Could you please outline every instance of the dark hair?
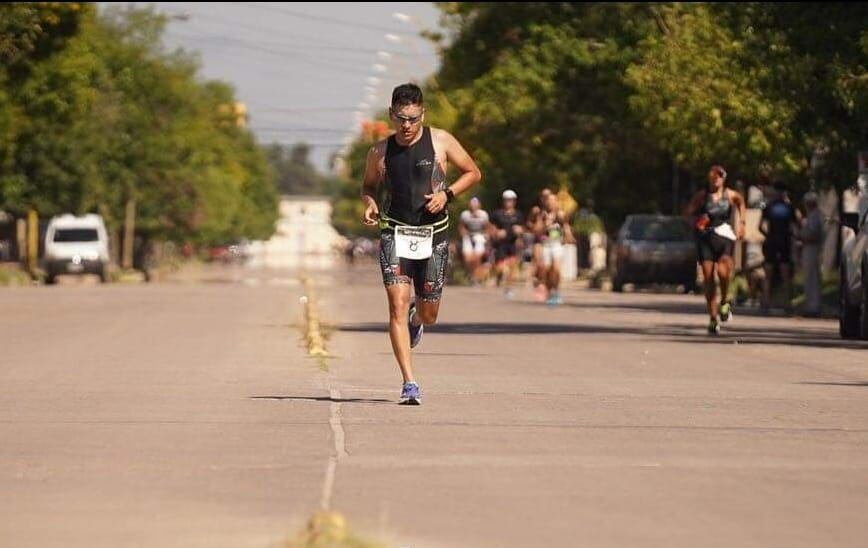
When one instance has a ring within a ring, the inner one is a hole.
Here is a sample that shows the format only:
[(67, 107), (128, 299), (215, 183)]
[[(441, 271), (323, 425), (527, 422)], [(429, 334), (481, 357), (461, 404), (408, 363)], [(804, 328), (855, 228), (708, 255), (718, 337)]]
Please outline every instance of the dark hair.
[(391, 105), (393, 109), (409, 105), (423, 105), (423, 97), (422, 90), (416, 85), (412, 83), (406, 83), (395, 87), (392, 94)]
[(727, 174), (725, 170), (722, 165), (716, 164), (711, 166), (710, 171), (713, 172), (720, 177), (724, 178), (724, 180), (727, 176)]
[(773, 184), (773, 188), (777, 191), (780, 192), (784, 192), (788, 190), (788, 187), (786, 183), (780, 180), (776, 180)]

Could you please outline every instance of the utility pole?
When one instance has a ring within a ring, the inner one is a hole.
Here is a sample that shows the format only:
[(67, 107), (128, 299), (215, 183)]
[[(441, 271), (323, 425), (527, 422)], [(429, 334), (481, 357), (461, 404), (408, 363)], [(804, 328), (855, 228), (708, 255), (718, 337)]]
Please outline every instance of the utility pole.
[(122, 265), (122, 269), (129, 270), (133, 268), (133, 254), (134, 244), (135, 224), (136, 204), (135, 199), (130, 198), (126, 201), (123, 244)]
[(35, 209), (31, 208), (28, 212), (28, 233), (27, 256), (27, 266), (31, 275), (35, 274), (37, 269), (39, 238), (39, 228), (38, 215)]
[(677, 160), (673, 156), (672, 161), (672, 215), (680, 215), (679, 207), (680, 203), (679, 198), (679, 172)]

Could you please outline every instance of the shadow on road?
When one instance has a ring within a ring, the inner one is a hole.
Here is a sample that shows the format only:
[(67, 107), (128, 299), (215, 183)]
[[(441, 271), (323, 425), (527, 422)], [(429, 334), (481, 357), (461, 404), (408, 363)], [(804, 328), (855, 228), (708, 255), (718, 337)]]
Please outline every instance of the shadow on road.
[(267, 396), (250, 396), (249, 399), (258, 400), (280, 400), (303, 401), (310, 401), (336, 403), (361, 403), (372, 404), (395, 403), (391, 400), (375, 398), (334, 398), (327, 396), (322, 396), (318, 397), (312, 396), (271, 395)]
[(851, 381), (829, 382), (809, 382), (800, 382), (795, 384), (806, 385), (833, 386), (856, 387), (868, 387), (868, 381)]
[[(457, 357), (482, 357), (495, 356), (498, 354), (484, 353), (459, 353), (437, 352), (432, 352), (416, 351), (413, 356), (434, 356)], [(377, 354), (384, 356), (393, 356), (393, 352), (380, 352)]]
[[(806, 328), (790, 328), (774, 327), (761, 330), (726, 326), (722, 335), (714, 337), (708, 336), (703, 323), (685, 324), (655, 324), (647, 327), (552, 323), (478, 323), (444, 323), (426, 327), (426, 333), (458, 335), (531, 335), (554, 334), (623, 334), (665, 339), (671, 342), (717, 344), (787, 345), (824, 348), (868, 349), (868, 342), (838, 339), (832, 331)], [(388, 328), (385, 323), (371, 322), (341, 325), (338, 330), (345, 332), (365, 332), (386, 333)]]
[[(596, 303), (566, 302), (564, 306), (586, 309), (608, 309), (677, 314), (707, 314), (705, 301), (691, 302), (685, 302), (663, 301), (638, 303), (634, 301), (620, 303), (616, 302)], [(735, 316), (754, 317), (780, 317), (788, 317), (782, 312), (775, 312), (767, 313), (757, 308), (743, 307), (736, 305), (733, 309)], [(526, 303), (537, 305), (536, 303)]]

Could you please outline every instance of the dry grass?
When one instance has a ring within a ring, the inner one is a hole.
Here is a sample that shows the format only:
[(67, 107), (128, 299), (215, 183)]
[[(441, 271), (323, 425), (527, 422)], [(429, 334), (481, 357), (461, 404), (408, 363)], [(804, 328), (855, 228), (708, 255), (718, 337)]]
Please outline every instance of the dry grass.
[(321, 511), (314, 515), (309, 521), (305, 530), (298, 534), (296, 538), (286, 541), (280, 548), (386, 548), (385, 544), (361, 538), (349, 532), (345, 518), (337, 512)]

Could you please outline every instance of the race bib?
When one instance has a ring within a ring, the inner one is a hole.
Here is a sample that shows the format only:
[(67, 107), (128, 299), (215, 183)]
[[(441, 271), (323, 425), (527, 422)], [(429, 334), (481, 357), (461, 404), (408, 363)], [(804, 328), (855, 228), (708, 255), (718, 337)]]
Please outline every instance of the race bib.
[(403, 258), (417, 260), (427, 259), (432, 256), (433, 240), (433, 227), (395, 226), (395, 239), (396, 253), (398, 257)]
[(737, 237), (732, 228), (727, 222), (718, 226), (713, 229), (717, 235), (730, 240), (735, 241)]

